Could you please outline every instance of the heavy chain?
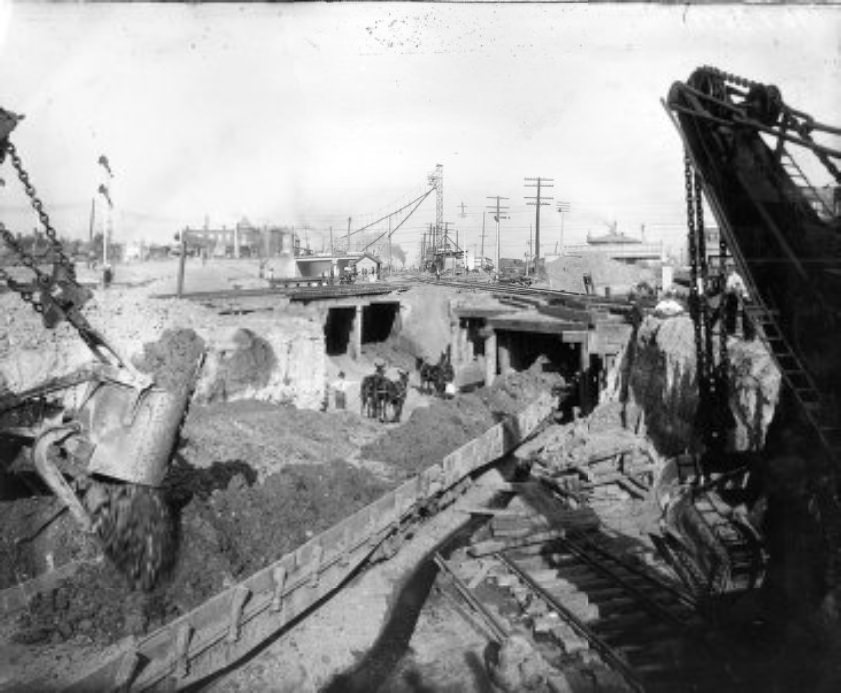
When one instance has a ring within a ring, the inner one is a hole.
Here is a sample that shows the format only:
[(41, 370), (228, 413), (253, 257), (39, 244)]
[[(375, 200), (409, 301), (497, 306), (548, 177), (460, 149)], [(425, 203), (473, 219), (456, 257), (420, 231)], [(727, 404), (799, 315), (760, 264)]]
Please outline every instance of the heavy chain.
[[(712, 373), (714, 366), (712, 355), (713, 349), (711, 324), (707, 294), (709, 283), (706, 240), (703, 211), (703, 204), (702, 185), (700, 177), (696, 172), (694, 176), (694, 187), (693, 192), (695, 207), (695, 231), (697, 238), (697, 259), (700, 275), (699, 287), (702, 291), (699, 303), (699, 316), (704, 339), (704, 366), (703, 377), (709, 379)], [(715, 395), (715, 380), (710, 378), (709, 385), (711, 395)]]
[[(762, 85), (761, 83), (727, 72), (711, 66), (704, 66), (700, 69), (715, 77), (740, 87), (748, 89)], [(786, 115), (790, 127), (804, 140), (812, 145), (816, 144), (811, 135), (811, 128), (804, 122), (793, 114), (788, 106), (783, 103), (783, 111)], [(814, 147), (808, 147), (821, 162), (827, 170), (835, 179), (837, 183), (841, 184), (841, 171), (826, 153)]]
[(723, 80), (744, 88), (750, 88), (756, 86), (760, 86), (760, 83), (719, 69), (711, 66), (706, 65), (699, 68)]
[[(42, 272), (33, 259), (21, 249), (13, 234), (0, 222), (0, 234), (6, 244), (19, 258), (21, 263), (32, 271), (36, 276), (36, 281), (39, 285), (48, 286), (51, 280), (49, 276)], [(29, 304), (36, 313), (43, 314), (44, 308), (40, 303), (34, 299), (34, 288), (32, 284), (27, 284), (16, 281), (4, 268), (0, 267), (0, 277), (9, 287), (13, 291), (19, 295), (23, 301)]]
[(689, 300), (690, 316), (693, 322), (699, 384), (704, 388), (706, 367), (704, 357), (702, 327), (702, 322), (700, 318), (701, 300), (698, 284), (698, 271), (699, 267), (698, 256), (695, 204), (694, 205), (695, 190), (693, 182), (693, 170), (688, 151), (685, 155), (685, 188), (687, 213), (688, 243), (690, 270), (690, 295)]
[[(8, 154), (33, 208), (36, 212), (60, 264), (65, 267), (71, 277), (75, 276), (75, 268), (64, 252), (63, 247), (57, 237), (57, 233), (50, 221), (48, 214), (44, 211), (43, 204), (37, 195), (37, 191), (31, 183), (28, 174), (25, 169), (15, 147), (11, 142), (7, 141), (5, 146)], [(24, 256), (21, 252), (17, 251), (19, 255)]]

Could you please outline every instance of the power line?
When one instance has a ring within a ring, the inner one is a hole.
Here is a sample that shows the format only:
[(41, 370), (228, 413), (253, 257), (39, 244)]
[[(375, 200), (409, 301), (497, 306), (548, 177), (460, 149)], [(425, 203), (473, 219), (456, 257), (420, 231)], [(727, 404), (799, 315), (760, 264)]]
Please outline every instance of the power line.
[(487, 196), (487, 199), (496, 200), (495, 205), (488, 205), (489, 209), (495, 210), (494, 218), (496, 222), (496, 260), (495, 271), (499, 274), (500, 252), (500, 219), (509, 217), (503, 216), (502, 212), (508, 212), (508, 206), (501, 206), (501, 200), (508, 200), (509, 198), (498, 196)]
[(429, 195), (433, 192), (434, 188), (430, 188), (424, 195), (417, 199), (415, 205), (393, 230), (386, 231), (370, 243), (363, 248), (363, 252), (370, 246), (375, 244), (387, 234), (390, 241), (391, 236), (406, 222)]
[(433, 187), (422, 194), (410, 202), (372, 222), (361, 227), (352, 232), (350, 230), (351, 217), (348, 218), (348, 239), (351, 235), (355, 235), (387, 219), (392, 216), (397, 214), (410, 207), (416, 203), (425, 200), (431, 192), (437, 188)]
[(554, 179), (540, 177), (532, 178), (525, 178), (527, 188), (536, 188), (537, 192), (537, 196), (526, 196), (525, 200), (534, 200), (534, 202), (526, 202), (527, 205), (536, 207), (535, 230), (534, 240), (535, 244), (534, 257), (535, 267), (540, 257), (540, 207), (549, 205), (551, 203), (544, 200), (552, 200), (552, 196), (548, 196), (541, 197), (541, 192), (543, 188), (553, 188)]

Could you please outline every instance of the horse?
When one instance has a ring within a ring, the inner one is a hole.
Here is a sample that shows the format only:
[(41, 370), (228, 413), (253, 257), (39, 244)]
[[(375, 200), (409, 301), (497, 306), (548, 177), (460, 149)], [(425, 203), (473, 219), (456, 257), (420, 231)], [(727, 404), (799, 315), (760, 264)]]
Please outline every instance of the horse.
[(369, 418), (375, 418), (380, 416), (378, 393), (382, 388), (382, 382), (387, 380), (381, 373), (377, 372), (366, 376), (362, 379), (360, 387), (360, 401), (361, 403), (360, 414)]
[(441, 352), (438, 362), (434, 365), (426, 362), (421, 357), (416, 357), (416, 369), (419, 371), (421, 383), (421, 392), (429, 394), (434, 391), (438, 396), (442, 396), (445, 392), (447, 384), (453, 382), (455, 374), (450, 359), (450, 350), (448, 346), (447, 350)]
[[(382, 422), (388, 421), (399, 422), (402, 413), (402, 409), (407, 395), (409, 374), (407, 371), (401, 371), (398, 381), (393, 381), (380, 373), (375, 373), (364, 377), (360, 386), (361, 415), (377, 419)], [(388, 416), (388, 407), (392, 409), (392, 416)]]
[(419, 374), (420, 384), (420, 390), (425, 394), (431, 393), (434, 384), (437, 377), (437, 366), (427, 362), (421, 357), (416, 357), (415, 366)]
[(402, 409), (406, 399), (408, 391), (408, 387), (409, 375), (408, 371), (401, 370), (398, 381), (386, 380), (386, 387), (383, 401), (382, 414), (384, 418), (388, 406), (391, 406), (393, 413), (390, 422), (399, 422), (402, 414)]
[(440, 365), (437, 368), (435, 383), (435, 388), (437, 396), (444, 396), (448, 384), (454, 382), (455, 375), (453, 366), (448, 361)]

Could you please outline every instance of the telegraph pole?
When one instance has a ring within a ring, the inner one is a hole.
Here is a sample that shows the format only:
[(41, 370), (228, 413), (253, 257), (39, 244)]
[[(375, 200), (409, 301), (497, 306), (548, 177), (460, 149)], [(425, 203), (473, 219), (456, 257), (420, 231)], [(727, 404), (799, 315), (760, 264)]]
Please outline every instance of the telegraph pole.
[(483, 218), (481, 240), (481, 244), (480, 269), (484, 270), (484, 257), (485, 247), (486, 225), (486, 211), (483, 211)]
[(569, 212), (571, 208), (569, 202), (561, 201), (557, 201), (557, 210), (561, 217), (560, 243), (559, 254), (561, 256), (563, 255), (564, 243), (564, 215)]
[(535, 200), (532, 202), (527, 202), (527, 205), (536, 206), (535, 235), (534, 259), (536, 267), (540, 256), (540, 207), (549, 205), (550, 203), (544, 200), (551, 200), (552, 196), (541, 196), (542, 188), (553, 188), (553, 179), (539, 177), (535, 178), (525, 178), (527, 188), (536, 188), (537, 196), (526, 196), (525, 200)]
[(348, 217), (347, 238), (347, 252), (349, 255), (350, 251), (350, 237), (351, 225), (352, 217)]
[(113, 173), (110, 167), (109, 161), (105, 155), (101, 155), (97, 162), (104, 170), (103, 182), (99, 186), (98, 191), (106, 200), (108, 207), (106, 222), (103, 234), (103, 240), (102, 257), (103, 267), (108, 264), (108, 250), (109, 238), (113, 233), (114, 206), (111, 191), (113, 187)]
[[(529, 260), (533, 257), (532, 242), (533, 242), (532, 237), (532, 227), (530, 224), (529, 233), (529, 238), (528, 245), (529, 249), (528, 253), (526, 257), (526, 261), (525, 272), (526, 276), (529, 276)], [(535, 275), (536, 273), (536, 267), (535, 269)]]
[(89, 241), (92, 247), (94, 233), (95, 217), (95, 196), (91, 200), (91, 206), (89, 222)]
[(388, 218), (388, 234), (387, 238), (388, 242), (388, 275), (391, 276), (392, 268), (392, 249), (391, 245), (392, 225), (392, 218), (390, 215)]
[(494, 218), (496, 222), (496, 260), (495, 271), (499, 276), (500, 266), (500, 220), (509, 217), (503, 216), (503, 212), (508, 212), (508, 207), (500, 205), (502, 200), (508, 200), (509, 198), (498, 196), (487, 196), (487, 199), (495, 200), (495, 205), (488, 205), (488, 208), (494, 210)]

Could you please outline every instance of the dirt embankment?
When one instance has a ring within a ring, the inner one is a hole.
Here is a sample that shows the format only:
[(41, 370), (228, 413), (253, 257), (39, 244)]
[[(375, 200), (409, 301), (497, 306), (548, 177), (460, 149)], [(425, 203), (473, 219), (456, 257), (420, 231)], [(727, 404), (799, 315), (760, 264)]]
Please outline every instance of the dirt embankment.
[(603, 295), (606, 287), (614, 294), (629, 292), (631, 288), (643, 281), (653, 286), (657, 283), (657, 272), (653, 269), (642, 267), (613, 260), (603, 253), (591, 253), (565, 256), (557, 260), (546, 263), (546, 279), (539, 284), (552, 289), (583, 293), (585, 292), (584, 275), (589, 274), (592, 278), (596, 294)]
[(27, 643), (88, 642), (107, 644), (125, 635), (146, 633), (194, 607), (226, 586), (253, 573), (377, 498), (409, 476), (430, 465), (494, 424), (497, 420), (526, 406), (539, 392), (551, 386), (552, 377), (536, 372), (512, 375), (485, 392), (435, 402), (417, 410), (404, 424), (387, 428), (350, 412), (321, 413), (248, 400), (219, 405), (193, 406), (185, 426), (182, 444), (165, 484), (166, 495), (180, 517), (179, 549), (169, 575), (150, 594), (131, 594), (110, 564), (90, 565), (36, 601), (18, 621), (16, 640)]
[[(687, 315), (663, 319), (647, 316), (617, 362), (618, 373), (609, 379), (613, 383), (604, 398), (624, 402), (629, 420), (644, 412), (644, 424), (648, 434), (661, 454), (668, 456), (683, 452), (693, 437), (698, 401), (698, 387), (693, 323)], [(734, 423), (730, 437), (731, 448), (736, 451), (761, 449), (779, 397), (780, 374), (765, 346), (758, 340), (746, 341), (729, 336), (727, 345), (728, 373), (731, 394), (729, 404)]]
[(559, 380), (558, 374), (541, 372), (541, 363), (537, 362), (531, 370), (521, 373), (513, 373), (507, 377), (498, 379), (493, 386), (474, 393), (460, 395), (454, 399), (437, 401), (432, 407), (416, 409), (405, 425), (391, 430), (384, 436), (362, 448), (361, 455), (366, 458), (386, 461), (400, 469), (405, 476), (410, 476), (443, 459), (446, 455), (480, 434), (507, 416), (521, 410), (541, 393), (551, 389)]

